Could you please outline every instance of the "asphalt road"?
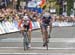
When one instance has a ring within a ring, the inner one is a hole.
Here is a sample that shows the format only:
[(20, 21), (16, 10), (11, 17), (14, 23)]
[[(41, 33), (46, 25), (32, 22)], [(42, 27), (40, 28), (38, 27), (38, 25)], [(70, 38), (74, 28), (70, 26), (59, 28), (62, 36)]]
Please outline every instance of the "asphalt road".
[(62, 54), (67, 55), (68, 55), (72, 53), (75, 53), (75, 29), (74, 31), (75, 27), (56, 27), (54, 28), (53, 29), (51, 35), (51, 36), (49, 44), (49, 50), (45, 50), (47, 49), (44, 47), (42, 47), (43, 41), (42, 43), (42, 38), (40, 30), (34, 30), (32, 33), (32, 45), (31, 49), (24, 51), (23, 48), (23, 36), (18, 32), (9, 34), (1, 35), (0, 36), (0, 53), (24, 53), (21, 55), (24, 55), (26, 53), (50, 53), (47, 55), (51, 54), (52, 55), (58, 54), (56, 55), (64, 55)]

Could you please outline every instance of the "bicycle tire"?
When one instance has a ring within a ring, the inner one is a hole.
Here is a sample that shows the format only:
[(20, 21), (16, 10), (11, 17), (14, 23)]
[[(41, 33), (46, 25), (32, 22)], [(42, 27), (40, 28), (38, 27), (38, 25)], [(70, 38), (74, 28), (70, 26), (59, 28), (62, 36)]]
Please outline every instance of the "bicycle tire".
[(48, 43), (46, 43), (46, 47), (48, 51)]
[(25, 45), (26, 47), (24, 40), (23, 42), (24, 52), (26, 50)]
[(29, 43), (28, 36), (27, 32), (24, 32), (24, 37), (23, 42), (24, 50), (28, 50), (28, 45)]
[(48, 45), (49, 41), (47, 37), (46, 44), (46, 48), (48, 51)]

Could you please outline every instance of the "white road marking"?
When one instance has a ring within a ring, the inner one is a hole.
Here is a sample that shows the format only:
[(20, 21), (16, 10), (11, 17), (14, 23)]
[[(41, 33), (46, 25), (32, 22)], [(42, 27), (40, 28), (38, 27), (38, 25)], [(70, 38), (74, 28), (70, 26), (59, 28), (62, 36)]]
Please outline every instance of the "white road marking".
[[(23, 49), (23, 47), (0, 47), (0, 49)], [(52, 49), (56, 50), (54, 49), (62, 50), (66, 50), (71, 49), (75, 50), (75, 48), (68, 48), (70, 47), (66, 48), (50, 48), (50, 47), (48, 48), (49, 50)], [(29, 49), (39, 49), (37, 50), (41, 49), (44, 50), (42, 49), (46, 49), (46, 47), (32, 47)]]
[(75, 55), (75, 53), (0, 53), (1, 54), (23, 54), (32, 55), (30, 54), (36, 55), (40, 55), (38, 54), (43, 55)]
[[(60, 42), (71, 43), (75, 43), (75, 38), (50, 38), (49, 41), (52, 42)], [(1, 39), (0, 42), (23, 42), (23, 38), (8, 38), (6, 39)], [(35, 42), (43, 42), (42, 38), (32, 38), (32, 40), (30, 41)]]

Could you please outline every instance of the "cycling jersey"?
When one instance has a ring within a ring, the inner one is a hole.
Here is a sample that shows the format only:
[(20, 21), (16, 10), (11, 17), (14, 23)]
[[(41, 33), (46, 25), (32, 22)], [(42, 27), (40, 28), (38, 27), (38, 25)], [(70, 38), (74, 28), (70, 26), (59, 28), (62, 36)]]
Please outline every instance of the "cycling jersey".
[(41, 20), (42, 20), (41, 27), (42, 28), (47, 29), (47, 25), (48, 27), (50, 25), (50, 21), (51, 17), (49, 13), (47, 12), (45, 13), (44, 13)]
[(48, 24), (50, 21), (51, 17), (50, 16), (48, 17), (43, 16), (42, 21), (44, 23)]
[(31, 29), (32, 31), (32, 23), (30, 19), (28, 22), (28, 24), (24, 23), (24, 22), (23, 18), (22, 21), (21, 19), (18, 25), (19, 28), (23, 27), (28, 29), (27, 30)]

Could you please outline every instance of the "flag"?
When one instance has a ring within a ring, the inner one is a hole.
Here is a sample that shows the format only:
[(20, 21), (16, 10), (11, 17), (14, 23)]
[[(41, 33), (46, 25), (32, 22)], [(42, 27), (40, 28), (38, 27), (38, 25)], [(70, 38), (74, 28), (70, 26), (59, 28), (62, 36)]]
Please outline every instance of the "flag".
[(39, 6), (42, 8), (46, 6), (46, 0), (42, 0), (41, 4)]

